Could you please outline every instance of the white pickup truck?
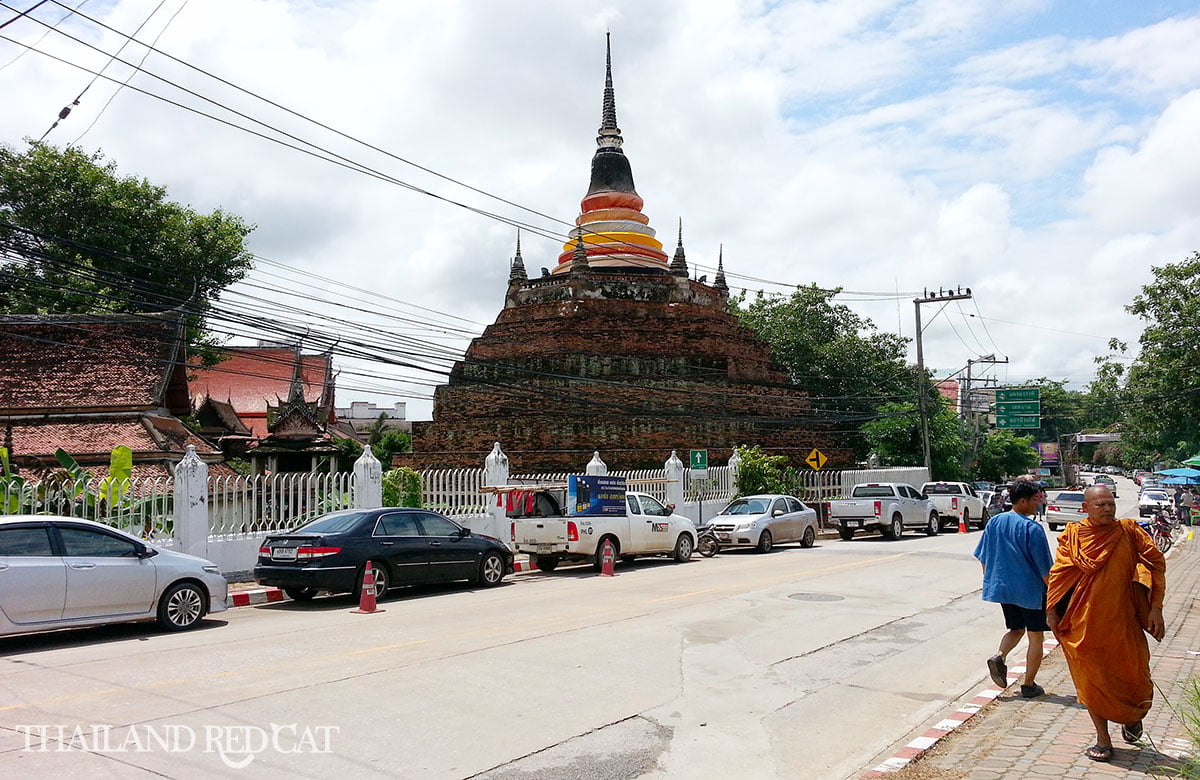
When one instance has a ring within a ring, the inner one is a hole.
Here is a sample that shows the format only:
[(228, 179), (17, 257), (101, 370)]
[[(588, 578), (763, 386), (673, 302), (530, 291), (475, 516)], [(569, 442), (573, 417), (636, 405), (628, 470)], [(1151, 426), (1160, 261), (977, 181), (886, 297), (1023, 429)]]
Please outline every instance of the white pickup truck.
[(960, 519), (968, 529), (974, 524), (980, 529), (984, 528), (988, 519), (988, 511), (985, 503), (970, 484), (961, 482), (927, 482), (921, 487), (921, 491), (930, 497), (937, 508), (943, 523), (957, 527)]
[(850, 498), (830, 501), (827, 505), (829, 518), (832, 523), (836, 523), (841, 539), (850, 540), (858, 530), (881, 533), (886, 539), (899, 539), (905, 528), (921, 529), (928, 535), (936, 535), (940, 530), (940, 518), (937, 508), (929, 498), (908, 484), (898, 483), (864, 483), (852, 486)]
[(637, 492), (625, 493), (626, 514), (621, 516), (561, 515), (561, 508), (565, 503), (564, 498), (553, 491), (537, 491), (530, 516), (518, 511), (512, 518), (513, 539), (517, 552), (528, 554), (532, 565), (545, 572), (553, 571), (561, 563), (591, 563), (597, 571), (602, 567), (603, 540), (609, 539), (614, 543), (614, 555), (625, 561), (641, 555), (669, 555), (679, 562), (687, 561), (696, 547), (697, 533), (692, 520), (673, 512), (652, 496)]

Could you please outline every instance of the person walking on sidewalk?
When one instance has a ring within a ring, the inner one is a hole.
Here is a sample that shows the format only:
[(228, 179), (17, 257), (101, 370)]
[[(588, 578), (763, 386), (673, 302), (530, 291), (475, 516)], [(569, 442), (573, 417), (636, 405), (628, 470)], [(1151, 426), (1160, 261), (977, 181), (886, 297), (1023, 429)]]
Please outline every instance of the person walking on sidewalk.
[(1084, 753), (1095, 761), (1108, 761), (1114, 755), (1108, 722), (1122, 723), (1121, 735), (1126, 742), (1136, 743), (1143, 734), (1142, 721), (1152, 705), (1153, 689), (1149, 666), (1149, 649), (1143, 630), (1160, 642), (1165, 632), (1162, 608), (1165, 591), (1165, 559), (1148, 535), (1131, 519), (1116, 520), (1115, 499), (1107, 486), (1099, 485), (1085, 490), (1083, 507), (1088, 518), (1068, 525), (1059, 537), (1057, 555), (1048, 580), (1048, 622), (1061, 644), (1076, 689), (1077, 699), (1086, 707), (1096, 730), (1096, 743)]
[(1044, 632), (1050, 629), (1046, 622), (1046, 579), (1053, 561), (1044, 529), (1032, 518), (1037, 512), (1039, 486), (1028, 480), (1016, 480), (1008, 491), (1014, 509), (992, 517), (988, 522), (974, 553), (983, 566), (983, 600), (1001, 604), (1007, 630), (1001, 639), (998, 653), (987, 660), (990, 677), (1001, 688), (1008, 687), (1006, 657), (1024, 635), (1028, 637), (1024, 682), (1021, 686), (1021, 697), (1034, 698), (1046, 692), (1035, 680), (1043, 657)]

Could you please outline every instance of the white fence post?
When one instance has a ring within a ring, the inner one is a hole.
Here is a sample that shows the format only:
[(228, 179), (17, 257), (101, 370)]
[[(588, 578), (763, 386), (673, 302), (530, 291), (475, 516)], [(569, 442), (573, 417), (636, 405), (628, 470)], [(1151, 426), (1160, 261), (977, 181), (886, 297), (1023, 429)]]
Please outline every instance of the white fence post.
[[(488, 486), (499, 487), (508, 485), (510, 476), (510, 462), (508, 456), (503, 453), (499, 442), (495, 442), (493, 449), (485, 459), (484, 466), (484, 483)], [(489, 501), (487, 511), (490, 521), (491, 529), (486, 533), (504, 542), (512, 549), (514, 546), (503, 500), (498, 506), (494, 501)], [(489, 499), (500, 494), (484, 494)]]
[(735, 447), (728, 461), (729, 473), (729, 483), (731, 496), (737, 496), (737, 482), (741, 461), (742, 460), (737, 448)]
[(669, 480), (665, 486), (667, 503), (682, 508), (685, 494), (684, 479), (684, 465), (677, 455), (676, 451), (672, 450), (670, 458), (664, 464), (665, 478)]
[(369, 445), (364, 447), (362, 453), (353, 465), (354, 481), (353, 493), (355, 509), (370, 509), (382, 507), (382, 466)]
[(207, 501), (208, 491), (208, 466), (198, 456), (194, 445), (188, 445), (185, 456), (174, 468), (174, 507), (175, 511), (174, 534), (182, 552), (204, 558), (208, 557), (209, 522)]
[(601, 459), (598, 451), (594, 451), (593, 457), (584, 470), (586, 475), (594, 475), (603, 476), (608, 475), (608, 468), (604, 461)]

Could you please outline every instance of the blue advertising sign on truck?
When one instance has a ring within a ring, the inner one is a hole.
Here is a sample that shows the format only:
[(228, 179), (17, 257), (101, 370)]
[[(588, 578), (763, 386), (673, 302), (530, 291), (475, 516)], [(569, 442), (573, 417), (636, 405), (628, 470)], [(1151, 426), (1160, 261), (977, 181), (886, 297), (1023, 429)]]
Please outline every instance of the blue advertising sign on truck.
[(620, 516), (626, 514), (626, 478), (612, 476), (570, 475), (568, 479), (567, 498), (567, 515), (572, 516)]

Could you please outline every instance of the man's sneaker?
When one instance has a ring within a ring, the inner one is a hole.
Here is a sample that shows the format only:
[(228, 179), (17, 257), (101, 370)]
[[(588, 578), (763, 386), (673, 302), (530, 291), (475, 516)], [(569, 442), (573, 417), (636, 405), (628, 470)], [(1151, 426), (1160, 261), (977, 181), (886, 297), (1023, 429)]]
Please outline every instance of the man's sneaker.
[(991, 657), (987, 660), (987, 665), (991, 679), (995, 684), (1001, 688), (1007, 688), (1008, 684), (1007, 675), (1007, 666), (1002, 656), (998, 654)]
[(1032, 685), (1020, 685), (1020, 691), (1021, 697), (1028, 699), (1039, 697), (1045, 693), (1044, 688), (1037, 684)]

